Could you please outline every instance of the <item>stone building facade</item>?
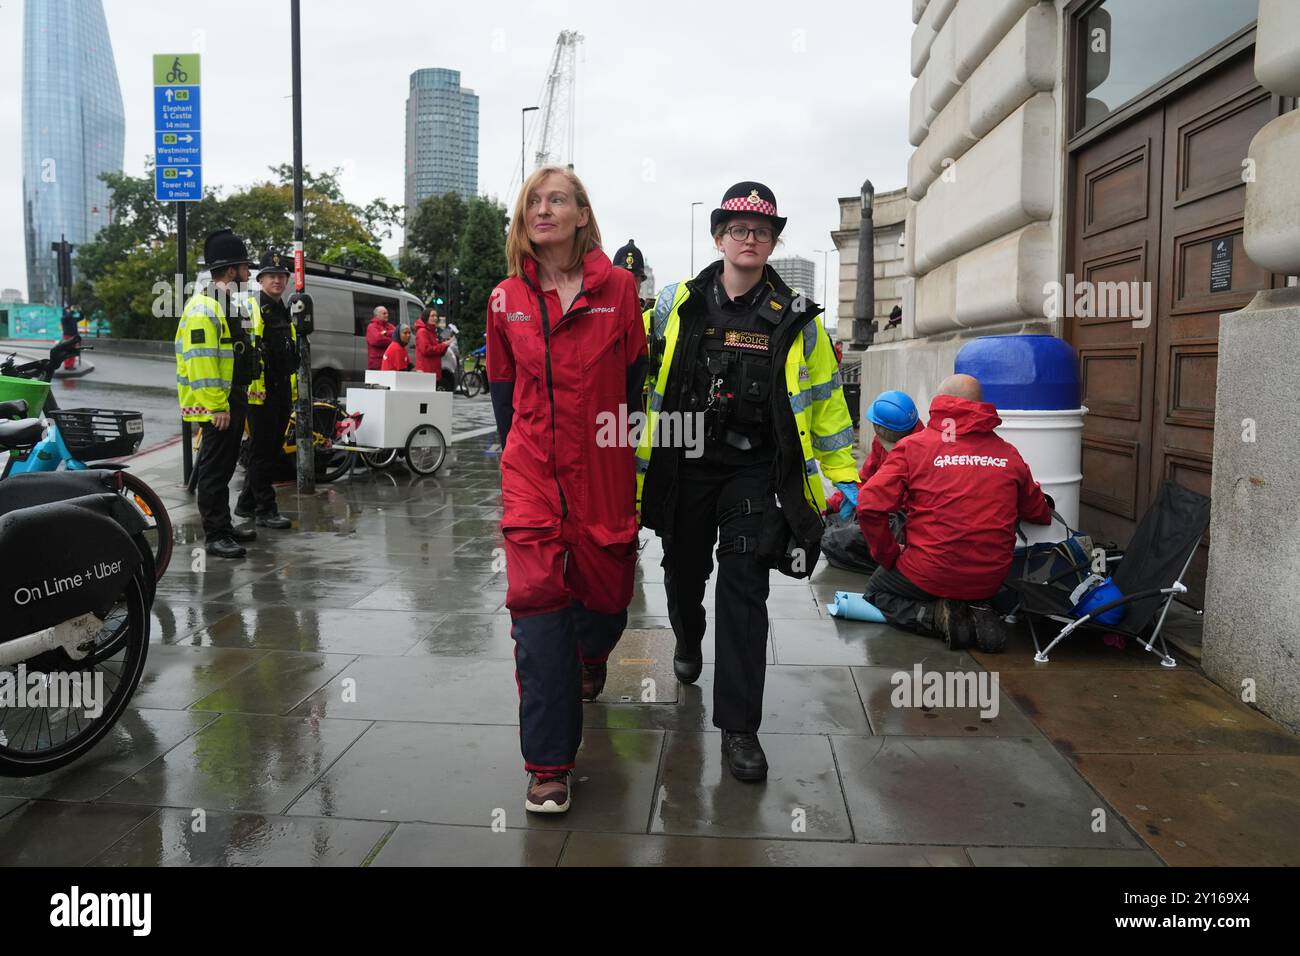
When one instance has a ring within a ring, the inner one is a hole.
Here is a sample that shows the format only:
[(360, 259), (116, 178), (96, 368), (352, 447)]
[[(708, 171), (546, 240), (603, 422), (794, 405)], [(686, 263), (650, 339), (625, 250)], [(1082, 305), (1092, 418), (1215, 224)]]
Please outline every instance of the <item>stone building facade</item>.
[[(1166, 479), (1213, 497), (1216, 518), (1189, 574), (1193, 600), (1207, 606), (1204, 657), (1207, 672), (1229, 687), (1252, 677), (1261, 710), (1300, 728), (1300, 615), (1286, 585), (1300, 570), (1293, 530), (1300, 526), (1295, 375), (1288, 369), (1263, 380), (1248, 370), (1297, 352), (1300, 324), (1289, 322), (1300, 263), (1300, 189), (1294, 157), (1300, 154), (1296, 98), (1300, 91), (1300, 5), (1282, 0), (914, 0), (909, 140), (916, 148), (909, 163), (902, 330), (863, 354), (863, 390), (897, 386), (927, 404), (965, 342), (984, 335), (1040, 331), (1064, 338), (1079, 354), (1083, 404), (1081, 523), (1097, 537), (1124, 543)], [(1266, 419), (1289, 443), (1243, 442), (1248, 423)], [(1277, 531), (1271, 551), (1259, 536), (1261, 526)], [(1261, 559), (1277, 574), (1254, 574)]]

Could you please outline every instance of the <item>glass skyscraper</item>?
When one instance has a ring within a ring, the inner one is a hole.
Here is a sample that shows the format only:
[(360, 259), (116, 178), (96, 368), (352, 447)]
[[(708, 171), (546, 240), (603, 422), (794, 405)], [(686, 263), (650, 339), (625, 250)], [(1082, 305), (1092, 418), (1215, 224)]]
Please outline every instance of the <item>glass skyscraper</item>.
[(76, 246), (88, 242), (110, 221), (109, 190), (99, 178), (101, 173), (123, 171), (125, 126), (123, 103), (102, 0), (25, 0), (23, 82), (23, 196), (29, 302), (55, 304), (60, 302), (56, 260), (50, 246), (64, 237)]
[(472, 90), (462, 89), (460, 71), (435, 68), (419, 70), (411, 74), (406, 113), (406, 170), (405, 201), (409, 216), (413, 216), (418, 204), (429, 196), (455, 192), (467, 200), (478, 194), (478, 129), (479, 107), (478, 97)]

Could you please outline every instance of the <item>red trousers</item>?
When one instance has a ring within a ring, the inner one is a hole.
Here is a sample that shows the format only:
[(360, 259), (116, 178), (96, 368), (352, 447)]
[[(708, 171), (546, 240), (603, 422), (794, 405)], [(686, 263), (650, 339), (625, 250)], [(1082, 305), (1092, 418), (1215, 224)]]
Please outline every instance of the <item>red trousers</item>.
[(622, 635), (633, 590), (637, 542), (605, 548), (591, 540), (580, 523), (570, 515), (558, 529), (506, 529), (507, 605), (511, 613), (520, 708), (521, 747), (527, 771), (572, 770), (582, 737), (581, 664), (604, 663)]

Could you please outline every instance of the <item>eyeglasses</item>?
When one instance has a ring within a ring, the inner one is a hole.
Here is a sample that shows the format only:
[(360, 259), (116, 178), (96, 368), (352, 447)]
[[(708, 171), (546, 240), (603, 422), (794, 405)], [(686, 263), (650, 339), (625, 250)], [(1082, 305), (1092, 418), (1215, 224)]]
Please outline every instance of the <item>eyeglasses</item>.
[(765, 244), (771, 242), (774, 236), (772, 228), (763, 226), (752, 229), (738, 224), (727, 227), (727, 233), (734, 241), (745, 242), (752, 234), (757, 242)]

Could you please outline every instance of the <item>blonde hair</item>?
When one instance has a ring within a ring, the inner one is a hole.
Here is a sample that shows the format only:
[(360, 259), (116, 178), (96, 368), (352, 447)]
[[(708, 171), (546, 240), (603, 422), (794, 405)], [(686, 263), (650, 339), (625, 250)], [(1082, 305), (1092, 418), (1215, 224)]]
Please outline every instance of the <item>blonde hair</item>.
[(579, 226), (575, 234), (572, 259), (565, 266), (566, 271), (576, 269), (590, 250), (602, 247), (601, 234), (585, 186), (571, 169), (555, 165), (548, 165), (537, 168), (524, 183), (516, 202), (507, 237), (506, 252), (509, 277), (524, 275), (524, 263), (527, 257), (536, 258), (536, 252), (527, 234), (526, 213), (528, 198), (549, 175), (556, 174), (563, 176), (572, 187), (578, 207), (589, 212), (586, 226)]

